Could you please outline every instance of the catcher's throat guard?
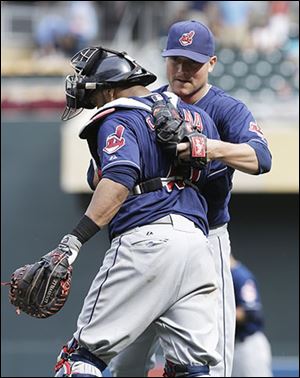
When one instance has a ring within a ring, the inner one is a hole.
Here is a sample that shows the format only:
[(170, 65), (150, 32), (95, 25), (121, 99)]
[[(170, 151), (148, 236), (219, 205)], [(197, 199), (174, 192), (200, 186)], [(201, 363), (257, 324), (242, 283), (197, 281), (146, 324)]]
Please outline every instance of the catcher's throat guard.
[(156, 76), (142, 67), (125, 52), (120, 52), (100, 47), (90, 47), (82, 50), (75, 54), (71, 59), (71, 65), (75, 72), (75, 75), (68, 75), (65, 80), (66, 107), (62, 116), (62, 120), (67, 120), (75, 117), (84, 109), (94, 109), (98, 104), (93, 99), (92, 92), (97, 89), (101, 89), (117, 87), (125, 87), (133, 85), (142, 85), (147, 86), (156, 80)]

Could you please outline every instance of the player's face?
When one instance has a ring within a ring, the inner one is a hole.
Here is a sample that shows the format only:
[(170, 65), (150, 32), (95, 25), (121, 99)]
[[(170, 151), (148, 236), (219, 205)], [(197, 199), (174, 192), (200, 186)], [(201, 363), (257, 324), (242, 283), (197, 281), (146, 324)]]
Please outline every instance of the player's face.
[(210, 59), (210, 61), (206, 63), (199, 63), (187, 58), (178, 56), (172, 57), (167, 57), (167, 77), (172, 91), (186, 102), (189, 103), (193, 103), (200, 99), (203, 91), (205, 91), (208, 80), (208, 74), (212, 69), (215, 63), (214, 57)]

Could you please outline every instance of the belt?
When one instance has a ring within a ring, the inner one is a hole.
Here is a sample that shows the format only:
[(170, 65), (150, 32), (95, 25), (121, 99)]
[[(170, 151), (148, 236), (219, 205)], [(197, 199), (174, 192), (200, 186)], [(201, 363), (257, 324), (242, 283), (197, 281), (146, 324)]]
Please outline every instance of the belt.
[(154, 221), (149, 224), (149, 225), (158, 224), (168, 224), (173, 226), (177, 228), (177, 227), (181, 227), (180, 228), (184, 225), (186, 226), (184, 227), (191, 229), (192, 226), (196, 228), (198, 228), (198, 226), (191, 220), (187, 218), (182, 215), (176, 214), (172, 214), (165, 216)]
[(158, 177), (142, 182), (137, 185), (133, 187), (129, 194), (132, 195), (139, 195), (145, 193), (153, 192), (154, 191), (159, 190), (166, 186), (170, 183), (176, 183), (177, 181), (184, 185), (190, 186), (198, 192), (199, 192), (197, 185), (190, 180), (185, 178), (181, 176), (170, 176), (172, 177), (162, 178)]
[[(167, 215), (167, 216), (160, 218), (146, 225), (159, 224), (171, 224), (172, 226), (173, 222), (172, 219), (170, 215)], [(112, 235), (112, 239), (116, 237), (118, 237), (122, 235), (130, 232), (133, 232), (131, 231), (135, 229), (134, 228), (130, 229), (121, 234), (114, 234)]]
[[(122, 234), (112, 234), (111, 239), (118, 237), (125, 234), (131, 233), (135, 228), (140, 227), (152, 225), (163, 224), (175, 225), (179, 223), (182, 224), (182, 221), (187, 224), (186, 222), (190, 223), (189, 224), (190, 227), (191, 225), (191, 221), (194, 226), (195, 228), (199, 228), (194, 223), (187, 218), (185, 218), (176, 214), (171, 214), (173, 215), (169, 215), (163, 217), (153, 221), (153, 222), (144, 225), (138, 226), (136, 226), (136, 227), (123, 232)], [(182, 219), (178, 221), (178, 216), (181, 218), (183, 218), (183, 220)], [(174, 217), (174, 221), (172, 217), (172, 216)]]
[(168, 215), (164, 217), (156, 220), (150, 223), (151, 224), (173, 224), (172, 216)]
[(171, 176), (173, 177), (161, 178), (159, 177), (147, 180), (147, 181), (142, 182), (135, 186), (133, 188), (130, 193), (132, 195), (138, 195), (140, 194), (147, 193), (161, 189), (165, 186), (169, 184), (170, 182), (178, 180), (182, 180), (183, 182), (183, 177), (179, 176)]

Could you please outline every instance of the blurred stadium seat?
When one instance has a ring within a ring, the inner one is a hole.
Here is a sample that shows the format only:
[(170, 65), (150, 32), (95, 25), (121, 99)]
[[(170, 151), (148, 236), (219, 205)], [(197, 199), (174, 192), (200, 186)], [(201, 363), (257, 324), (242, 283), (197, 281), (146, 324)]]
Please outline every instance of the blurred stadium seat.
[[(299, 58), (299, 29), (291, 22), (291, 39), (278, 49), (257, 49), (247, 46), (231, 47), (220, 44), (220, 39), (216, 39), (216, 52), (218, 62), (210, 77), (210, 82), (245, 102), (249, 107), (262, 127), (274, 153), (274, 168), (271, 173), (254, 181), (247, 180), (247, 176), (236, 177), (235, 190), (242, 191), (295, 191), (298, 187), (298, 176), (290, 174), (291, 169), (297, 169), (299, 151), (293, 141), (298, 140), (298, 126)], [(65, 104), (64, 77), (71, 72), (69, 57), (60, 54), (38, 55), (34, 41), (34, 33), (39, 17), (44, 16), (46, 7), (42, 6), (37, 2), (17, 2), (11, 1), (2, 6), (2, 62), (1, 69), (3, 90), (1, 96), (1, 104), (4, 111), (9, 110), (36, 111), (40, 109), (55, 111), (58, 118)], [(100, 22), (109, 22), (113, 16), (114, 31), (103, 33), (105, 25), (100, 28), (98, 39), (93, 42), (95, 44), (126, 51), (145, 67), (149, 68), (158, 76), (158, 80), (149, 87), (154, 89), (166, 83), (165, 64), (160, 52), (165, 46), (168, 23), (172, 18), (170, 14), (167, 22), (160, 14), (172, 10), (171, 2), (161, 2), (161, 8), (156, 1), (152, 9), (147, 2), (141, 2), (131, 15), (132, 1), (120, 6), (118, 2), (113, 2), (113, 8), (118, 14), (112, 14), (112, 10), (106, 3), (101, 1), (96, 3)], [(276, 161), (277, 157), (288, 153), (289, 145), (281, 143), (281, 137), (288, 138), (293, 145), (293, 158), (289, 170), (276, 170), (282, 160)], [(84, 183), (74, 182), (72, 169), (62, 170), (63, 182), (72, 182), (70, 186), (62, 185), (66, 191), (75, 192), (82, 190)], [(61, 2), (53, 2), (52, 11), (59, 11)], [(64, 171), (69, 173), (66, 177)], [(144, 29), (150, 32), (144, 33)]]
[[(287, 46), (270, 51), (263, 52), (250, 48), (230, 48), (218, 45), (217, 49), (218, 63), (210, 77), (211, 83), (219, 86), (234, 96), (238, 96), (245, 101), (254, 96), (259, 100), (273, 101), (274, 99), (283, 100), (298, 96), (299, 84), (299, 58), (291, 53), (291, 48)], [(44, 56), (37, 55), (33, 34), (38, 17), (38, 7), (12, 4), (3, 7), (2, 24), (2, 59), (1, 72), (2, 76), (64, 76), (70, 72), (69, 58), (61, 54), (51, 54)], [(117, 29), (114, 40), (108, 41), (100, 39), (96, 43), (119, 49), (124, 49), (125, 42), (127, 51), (138, 59), (142, 58), (142, 64), (152, 68), (160, 77), (164, 76), (164, 62), (160, 55), (160, 51), (163, 47), (160, 41), (164, 39), (158, 33), (157, 38), (146, 40), (142, 45), (140, 40), (134, 41), (119, 40), (121, 31)], [(134, 25), (130, 25), (128, 30), (133, 30)], [(124, 21), (120, 25), (124, 29)], [(129, 39), (130, 33), (125, 33)], [(150, 15), (154, 18), (155, 14)]]
[(260, 99), (274, 99), (275, 96), (279, 99), (287, 99), (298, 95), (298, 69), (299, 63), (291, 59), (284, 50), (279, 50), (267, 53), (258, 52), (254, 50), (241, 50), (225, 48), (220, 47), (215, 54), (218, 56), (218, 63), (210, 78), (211, 83), (222, 88), (226, 91), (230, 92), (233, 96), (242, 97), (246, 95), (255, 95)]

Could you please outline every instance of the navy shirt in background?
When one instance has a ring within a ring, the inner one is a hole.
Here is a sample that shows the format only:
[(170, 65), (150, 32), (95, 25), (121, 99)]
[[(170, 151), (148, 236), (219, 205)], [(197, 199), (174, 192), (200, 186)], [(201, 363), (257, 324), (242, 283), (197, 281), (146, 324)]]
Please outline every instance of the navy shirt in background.
[(233, 280), (235, 296), (236, 306), (241, 306), (246, 313), (246, 320), (244, 324), (240, 325), (237, 324), (236, 331), (236, 340), (243, 341), (248, 336), (253, 334), (258, 331), (263, 331), (264, 322), (263, 317), (261, 300), (256, 279), (250, 270), (238, 261), (237, 263), (231, 270)]

